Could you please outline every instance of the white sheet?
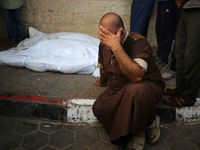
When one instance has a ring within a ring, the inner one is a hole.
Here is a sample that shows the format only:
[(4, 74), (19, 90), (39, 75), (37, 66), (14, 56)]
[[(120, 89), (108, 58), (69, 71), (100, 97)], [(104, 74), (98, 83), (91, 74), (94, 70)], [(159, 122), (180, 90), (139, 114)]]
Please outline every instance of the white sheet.
[(98, 55), (98, 47), (100, 42), (99, 39), (90, 36), (82, 33), (74, 33), (66, 32), (47, 34), (41, 32), (31, 27), (30, 26), (29, 31), (30, 37), (22, 41), (15, 47), (5, 51), (0, 52), (0, 65), (8, 65), (18, 67), (25, 67), (32, 70), (40, 72), (49, 71), (54, 71), (71, 74), (75, 73), (78, 74), (92, 74), (97, 77), (99, 76), (98, 70), (96, 67)]

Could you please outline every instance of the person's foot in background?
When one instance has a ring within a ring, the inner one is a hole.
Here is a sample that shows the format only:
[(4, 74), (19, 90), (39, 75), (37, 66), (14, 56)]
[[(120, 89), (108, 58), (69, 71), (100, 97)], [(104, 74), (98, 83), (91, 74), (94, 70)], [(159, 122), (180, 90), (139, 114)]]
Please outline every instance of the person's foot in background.
[(171, 80), (172, 78), (176, 76), (176, 71), (170, 70), (165, 71), (167, 72), (162, 73), (162, 78), (166, 80)]

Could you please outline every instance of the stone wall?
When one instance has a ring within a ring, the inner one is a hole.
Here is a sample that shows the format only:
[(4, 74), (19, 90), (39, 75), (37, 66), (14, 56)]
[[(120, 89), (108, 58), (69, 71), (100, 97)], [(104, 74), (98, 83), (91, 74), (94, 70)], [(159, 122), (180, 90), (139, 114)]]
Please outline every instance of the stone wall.
[[(45, 33), (66, 32), (78, 32), (87, 34), (97, 38), (97, 34), (98, 24), (100, 19), (105, 13), (110, 12), (115, 12), (121, 16), (125, 24), (126, 29), (129, 30), (130, 24), (130, 18), (131, 6), (132, 0), (25, 0), (22, 9), (22, 16), (24, 24), (25, 30), (25, 35), (28, 36), (28, 27), (33, 27)], [(149, 27), (151, 30), (148, 35), (148, 39), (153, 47), (156, 45), (155, 38), (154, 24), (155, 20), (155, 13), (153, 13), (150, 25)], [(4, 38), (7, 37), (6, 30), (6, 26), (3, 17), (2, 12), (0, 12), (0, 23), (1, 21), (0, 30), (0, 38)]]

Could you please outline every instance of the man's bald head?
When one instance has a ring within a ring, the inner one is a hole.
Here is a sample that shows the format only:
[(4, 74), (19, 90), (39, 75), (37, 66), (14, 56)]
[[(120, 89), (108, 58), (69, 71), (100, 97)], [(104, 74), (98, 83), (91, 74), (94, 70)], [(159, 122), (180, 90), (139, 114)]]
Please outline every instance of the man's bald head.
[(107, 29), (111, 32), (115, 34), (116, 34), (119, 29), (122, 28), (124, 29), (124, 24), (121, 17), (118, 15), (114, 13), (108, 13), (104, 15), (101, 19), (99, 24), (101, 25), (99, 26), (102, 26)]

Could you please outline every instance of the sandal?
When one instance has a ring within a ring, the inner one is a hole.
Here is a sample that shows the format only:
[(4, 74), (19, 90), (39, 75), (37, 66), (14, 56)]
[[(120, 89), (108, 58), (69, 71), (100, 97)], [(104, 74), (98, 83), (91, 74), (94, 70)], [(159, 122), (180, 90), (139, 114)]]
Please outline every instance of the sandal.
[(195, 102), (188, 100), (186, 100), (184, 96), (180, 95), (176, 96), (175, 96), (168, 98), (167, 97), (164, 101), (163, 99), (163, 103), (169, 106), (174, 107), (184, 107), (193, 106)]
[[(157, 115), (156, 118), (151, 125), (151, 126), (148, 127), (147, 132), (148, 142), (152, 144), (154, 143), (159, 139), (160, 135), (160, 128), (159, 127), (160, 123), (160, 119)], [(153, 139), (152, 137), (153, 135)]]
[(163, 93), (165, 95), (174, 96), (180, 94), (180, 92), (178, 88), (174, 88), (176, 89), (165, 89)]
[(142, 138), (142, 137), (133, 136), (130, 140), (128, 144), (127, 145), (126, 150), (143, 150), (145, 142), (145, 137)]

